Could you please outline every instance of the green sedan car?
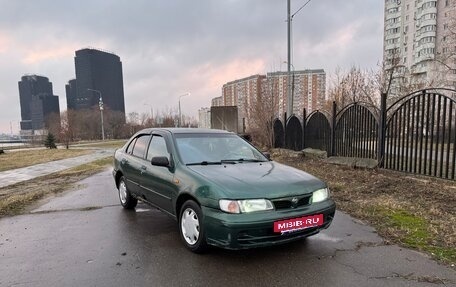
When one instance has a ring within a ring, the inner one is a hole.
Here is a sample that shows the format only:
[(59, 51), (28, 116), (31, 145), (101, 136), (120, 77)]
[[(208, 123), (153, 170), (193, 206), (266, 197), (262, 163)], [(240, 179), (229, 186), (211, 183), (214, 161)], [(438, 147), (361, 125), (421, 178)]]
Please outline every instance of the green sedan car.
[(135, 134), (124, 146), (115, 152), (113, 173), (121, 205), (127, 209), (134, 209), (139, 200), (159, 209), (177, 221), (180, 237), (187, 248), (194, 252), (201, 252), (211, 245), (229, 249), (240, 249), (281, 244), (316, 234), (321, 230), (329, 227), (335, 214), (335, 204), (325, 183), (315, 177), (304, 172), (272, 161), (249, 143), (235, 134), (220, 130), (165, 128), (154, 128), (143, 130)]

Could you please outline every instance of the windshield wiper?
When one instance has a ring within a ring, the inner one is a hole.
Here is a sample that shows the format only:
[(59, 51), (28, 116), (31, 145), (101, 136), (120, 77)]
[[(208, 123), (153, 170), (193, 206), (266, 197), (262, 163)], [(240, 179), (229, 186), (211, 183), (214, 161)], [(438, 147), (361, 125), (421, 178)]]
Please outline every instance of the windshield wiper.
[(232, 164), (236, 164), (236, 162), (232, 160), (223, 160), (221, 161), (216, 161), (212, 162), (210, 161), (206, 161), (191, 163), (186, 164), (187, 166), (198, 165), (220, 165), (226, 163)]
[(264, 160), (252, 159), (247, 159), (242, 158), (238, 159), (229, 159), (225, 161), (244, 162), (265, 162)]

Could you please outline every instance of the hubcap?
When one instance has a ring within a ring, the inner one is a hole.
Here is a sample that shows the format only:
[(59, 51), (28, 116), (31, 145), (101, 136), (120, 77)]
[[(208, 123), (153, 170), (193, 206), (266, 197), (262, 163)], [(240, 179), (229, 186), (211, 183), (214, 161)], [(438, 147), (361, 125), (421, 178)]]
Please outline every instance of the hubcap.
[(196, 213), (193, 209), (189, 208), (188, 208), (182, 213), (181, 224), (181, 230), (184, 238), (189, 245), (193, 245), (198, 241), (200, 230), (198, 217)]
[(126, 204), (127, 198), (127, 189), (124, 181), (122, 180), (119, 184), (119, 189), (118, 187), (119, 193), (119, 197), (122, 204)]

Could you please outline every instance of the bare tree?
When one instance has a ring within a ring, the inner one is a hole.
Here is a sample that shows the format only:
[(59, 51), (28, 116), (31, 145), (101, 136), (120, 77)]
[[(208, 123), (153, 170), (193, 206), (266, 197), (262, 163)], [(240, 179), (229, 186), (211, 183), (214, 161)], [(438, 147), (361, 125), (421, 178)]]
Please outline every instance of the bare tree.
[(73, 141), (73, 132), (71, 124), (70, 126), (70, 121), (71, 115), (73, 112), (72, 110), (68, 110), (61, 113), (61, 126), (59, 134), (58, 132), (59, 137), (58, 135), (59, 142), (63, 143), (65, 146), (67, 150), (69, 147), (70, 142)]
[(276, 81), (272, 78), (267, 77), (267, 78), (260, 80), (258, 86), (259, 92), (248, 99), (244, 99), (243, 111), (247, 116), (247, 131), (252, 137), (253, 142), (257, 145), (266, 148), (271, 148), (273, 145), (273, 128), (272, 123), (278, 109), (278, 95), (276, 95), (274, 91), (278, 91), (278, 81)]
[(375, 75), (372, 71), (367, 70), (363, 71), (359, 67), (353, 66), (345, 73), (338, 67), (335, 71), (334, 75), (331, 77), (330, 84), (328, 91), (328, 101), (325, 106), (325, 109), (331, 110), (332, 101), (335, 101), (339, 111), (350, 103), (359, 102), (365, 102), (371, 105), (377, 106), (379, 102), (379, 90), (376, 84)]
[(49, 131), (48, 132), (54, 135), (58, 135), (60, 131), (61, 126), (60, 128), (61, 123), (59, 122), (61, 121), (59, 113), (50, 113), (44, 120), (45, 124), (45, 128)]

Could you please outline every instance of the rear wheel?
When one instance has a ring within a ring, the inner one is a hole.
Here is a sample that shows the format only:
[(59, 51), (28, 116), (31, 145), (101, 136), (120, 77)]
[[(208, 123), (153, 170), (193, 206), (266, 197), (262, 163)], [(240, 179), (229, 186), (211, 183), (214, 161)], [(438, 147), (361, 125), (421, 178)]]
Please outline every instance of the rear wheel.
[(207, 245), (205, 235), (205, 229), (202, 223), (202, 213), (201, 209), (197, 203), (191, 200), (188, 200), (183, 204), (180, 212), (179, 221), (179, 229), (182, 240), (188, 249), (196, 253), (201, 253), (207, 249)]
[(137, 203), (137, 199), (132, 196), (129, 190), (128, 190), (125, 182), (125, 178), (122, 176), (119, 181), (118, 188), (119, 197), (121, 205), (126, 209), (132, 209), (136, 207)]

